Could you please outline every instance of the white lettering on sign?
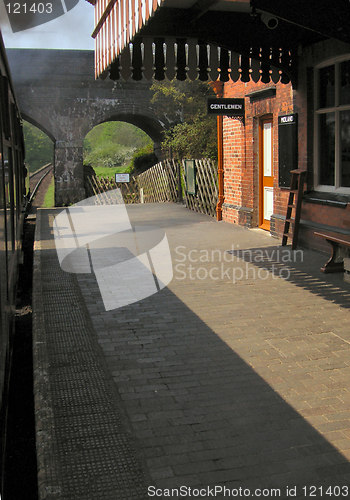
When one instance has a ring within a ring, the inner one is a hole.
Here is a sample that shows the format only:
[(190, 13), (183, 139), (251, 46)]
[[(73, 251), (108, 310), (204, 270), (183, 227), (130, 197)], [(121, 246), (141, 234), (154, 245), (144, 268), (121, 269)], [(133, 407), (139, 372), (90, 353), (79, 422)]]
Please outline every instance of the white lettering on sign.
[(294, 121), (294, 117), (292, 116), (284, 116), (286, 117), (281, 117), (281, 123), (287, 123), (292, 122)]
[(242, 104), (211, 104), (210, 107), (210, 109), (225, 109), (223, 110), (231, 109), (242, 110)]

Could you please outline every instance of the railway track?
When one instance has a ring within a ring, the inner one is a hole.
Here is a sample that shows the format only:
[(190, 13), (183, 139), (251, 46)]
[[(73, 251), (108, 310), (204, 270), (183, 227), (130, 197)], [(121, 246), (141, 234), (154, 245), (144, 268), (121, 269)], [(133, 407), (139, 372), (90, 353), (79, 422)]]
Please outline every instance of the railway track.
[(51, 181), (53, 173), (53, 167), (52, 163), (50, 163), (45, 165), (35, 172), (30, 174), (29, 181), (30, 190), (29, 207), (31, 214), (33, 210), (41, 206), (44, 197), (47, 189)]
[(50, 163), (45, 165), (38, 170), (34, 172), (29, 175), (29, 180), (30, 192), (32, 193), (33, 199), (35, 195), (34, 193), (39, 187), (44, 178), (52, 171), (53, 167), (52, 163)]

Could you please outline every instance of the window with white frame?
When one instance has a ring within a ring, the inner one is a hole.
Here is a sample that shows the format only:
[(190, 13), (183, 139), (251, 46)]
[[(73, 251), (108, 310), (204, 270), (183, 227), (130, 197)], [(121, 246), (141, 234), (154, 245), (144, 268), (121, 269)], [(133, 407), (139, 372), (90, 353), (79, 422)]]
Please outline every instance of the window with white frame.
[(346, 193), (350, 194), (350, 55), (323, 64), (317, 67), (315, 73), (316, 87), (315, 100), (315, 189), (332, 192)]

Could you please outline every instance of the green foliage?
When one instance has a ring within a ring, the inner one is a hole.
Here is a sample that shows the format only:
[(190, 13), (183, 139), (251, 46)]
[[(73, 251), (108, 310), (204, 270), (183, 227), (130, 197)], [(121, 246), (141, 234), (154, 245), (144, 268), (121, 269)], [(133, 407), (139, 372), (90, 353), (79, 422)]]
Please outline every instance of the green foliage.
[(23, 121), (23, 126), (26, 155), (26, 162), (29, 172), (34, 172), (44, 165), (53, 161), (53, 143), (48, 136), (36, 127), (28, 122)]
[(165, 133), (164, 140), (161, 147), (167, 156), (172, 156), (178, 159), (189, 158), (197, 159), (204, 158), (217, 159), (217, 146), (216, 123), (215, 117), (205, 116), (199, 114), (190, 121), (178, 124)]
[(54, 181), (54, 177), (53, 177), (49, 186), (45, 194), (44, 202), (43, 203), (42, 208), (51, 208), (55, 206), (55, 201), (54, 197), (55, 193)]
[(105, 178), (114, 179), (116, 173), (127, 173), (131, 172), (129, 167), (123, 167), (125, 166), (121, 167), (113, 167), (115, 168), (107, 167), (96, 167), (94, 168), (95, 174), (98, 178)]
[(181, 81), (175, 80), (171, 81), (155, 82), (152, 86), (153, 96), (151, 102), (157, 105), (157, 109), (164, 113), (167, 117), (170, 123), (177, 123), (186, 121), (190, 121), (199, 114), (206, 115), (207, 97), (215, 95), (212, 89), (209, 85), (198, 80), (193, 82), (189, 81)]
[(149, 136), (140, 129), (130, 124), (122, 122), (106, 122), (97, 126), (88, 133), (84, 142), (84, 164), (90, 165), (94, 168), (117, 168), (121, 171), (126, 171), (125, 169), (132, 157), (135, 151), (152, 142)]
[(93, 166), (93, 168), (98, 167), (120, 167), (127, 163), (130, 159), (134, 151), (133, 149), (126, 147), (120, 145), (120, 144), (109, 142), (104, 142), (97, 146), (87, 154), (85, 156), (85, 163)]
[(125, 147), (135, 149), (142, 147), (146, 144), (151, 142), (150, 138), (147, 134), (137, 127), (131, 124), (124, 122), (111, 121), (100, 124), (93, 128), (87, 135), (84, 142), (84, 148), (86, 151), (90, 151), (102, 143), (116, 143)]
[(154, 93), (152, 100), (163, 112), (167, 116), (169, 121), (173, 126), (165, 132), (162, 144), (162, 149), (167, 156), (171, 156), (179, 159), (186, 158), (205, 158), (217, 159), (217, 139), (216, 122), (215, 117), (207, 116), (207, 97), (215, 95), (212, 89), (208, 84), (198, 81), (193, 82), (187, 81), (183, 82), (179, 81), (166, 82), (158, 82), (152, 85), (152, 89)]
[(143, 172), (154, 165), (158, 162), (157, 156), (155, 155), (153, 145), (151, 144), (146, 145), (146, 146), (134, 153), (130, 165), (130, 170), (133, 174), (137, 175)]

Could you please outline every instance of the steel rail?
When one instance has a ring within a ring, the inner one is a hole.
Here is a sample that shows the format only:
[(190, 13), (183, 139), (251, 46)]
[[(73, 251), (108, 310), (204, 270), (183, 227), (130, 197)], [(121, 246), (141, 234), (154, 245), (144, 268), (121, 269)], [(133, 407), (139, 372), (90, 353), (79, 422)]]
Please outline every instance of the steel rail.
[[(52, 170), (53, 166), (52, 164), (48, 164), (48, 165), (44, 166), (48, 168), (47, 172), (44, 173), (40, 178), (32, 192), (28, 202), (28, 206), (30, 209), (33, 200), (36, 194), (39, 187), (43, 180)], [(32, 176), (33, 177), (37, 172), (34, 172)], [(39, 170), (41, 170), (45, 167), (41, 167), (43, 168)]]

